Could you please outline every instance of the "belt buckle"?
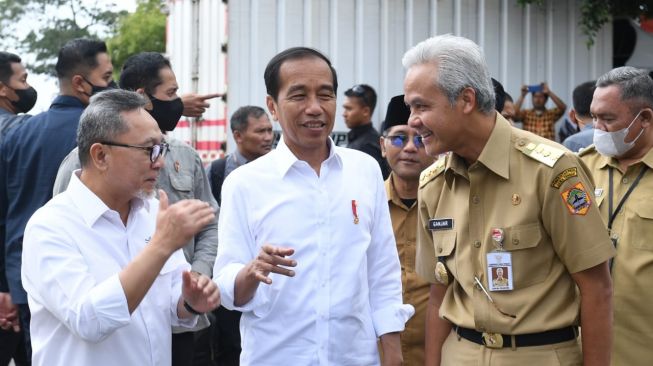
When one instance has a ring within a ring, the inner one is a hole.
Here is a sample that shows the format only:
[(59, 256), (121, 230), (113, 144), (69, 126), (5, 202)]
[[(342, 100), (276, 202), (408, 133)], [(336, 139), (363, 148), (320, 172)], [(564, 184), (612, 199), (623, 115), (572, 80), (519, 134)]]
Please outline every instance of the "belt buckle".
[(483, 332), (482, 334), (483, 344), (488, 348), (498, 349), (503, 348), (503, 337), (500, 333), (495, 333)]

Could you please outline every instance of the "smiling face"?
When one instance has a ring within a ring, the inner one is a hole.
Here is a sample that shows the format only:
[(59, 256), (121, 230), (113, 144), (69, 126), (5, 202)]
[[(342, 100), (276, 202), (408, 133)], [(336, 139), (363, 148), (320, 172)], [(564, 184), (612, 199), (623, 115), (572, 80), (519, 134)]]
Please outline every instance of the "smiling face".
[[(419, 181), (420, 173), (429, 166), (433, 162), (433, 158), (429, 156), (423, 146), (416, 146), (413, 139), (418, 135), (416, 131), (407, 125), (398, 125), (390, 128), (382, 139), (381, 147), (383, 156), (387, 159), (389, 165), (395, 175), (401, 179), (407, 181)], [(399, 147), (392, 144), (391, 141), (393, 136), (406, 136), (406, 143), (403, 147)]]
[(333, 128), (336, 106), (336, 98), (331, 70), (325, 61), (316, 57), (307, 57), (287, 60), (281, 65), (279, 75), (279, 90), (276, 100), (268, 95), (266, 101), (269, 110), (274, 119), (280, 122), (283, 133), (283, 139), (291, 151), (299, 158), (303, 160), (316, 154), (328, 156), (328, 149), (327, 140)]
[(434, 83), (437, 77), (438, 70), (434, 62), (414, 65), (408, 70), (404, 83), (405, 96), (404, 100), (411, 110), (409, 125), (415, 129), (422, 137), (428, 155), (435, 157), (443, 153), (456, 150), (465, 144), (465, 135), (460, 121), (462, 117), (458, 101), (452, 106), (447, 97)]

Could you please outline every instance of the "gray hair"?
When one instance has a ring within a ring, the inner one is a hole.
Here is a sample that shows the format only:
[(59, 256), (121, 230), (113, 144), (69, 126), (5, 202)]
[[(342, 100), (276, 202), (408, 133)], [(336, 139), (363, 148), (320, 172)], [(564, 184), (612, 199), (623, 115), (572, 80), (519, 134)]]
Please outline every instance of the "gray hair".
[[(649, 108), (653, 108), (653, 81), (646, 70), (639, 69), (629, 66), (626, 66), (613, 69), (600, 77), (596, 82), (596, 86), (601, 88), (616, 85), (621, 90), (621, 101), (628, 101), (639, 102)], [(638, 104), (638, 108), (642, 106)]]
[(129, 128), (123, 119), (120, 113), (136, 110), (140, 108), (144, 108), (147, 103), (146, 99), (138, 93), (119, 89), (113, 89), (96, 94), (91, 98), (90, 103), (81, 116), (77, 132), (77, 143), (79, 150), (79, 157), (82, 168), (86, 166), (90, 159), (90, 149), (93, 144), (103, 141), (110, 141), (118, 135), (128, 132)]
[(437, 76), (433, 78), (435, 84), (447, 97), (453, 108), (456, 99), (465, 88), (470, 87), (476, 92), (476, 106), (482, 113), (489, 114), (494, 111), (495, 103), (495, 95), (489, 72), (481, 48), (472, 41), (466, 38), (446, 34), (433, 37), (419, 43), (404, 54), (402, 61), (403, 66), (407, 69), (419, 64), (432, 63), (437, 66)]
[(235, 111), (230, 120), (230, 125), (232, 132), (238, 131), (242, 133), (247, 130), (250, 117), (257, 119), (266, 114), (264, 109), (260, 107), (248, 105), (241, 107)]

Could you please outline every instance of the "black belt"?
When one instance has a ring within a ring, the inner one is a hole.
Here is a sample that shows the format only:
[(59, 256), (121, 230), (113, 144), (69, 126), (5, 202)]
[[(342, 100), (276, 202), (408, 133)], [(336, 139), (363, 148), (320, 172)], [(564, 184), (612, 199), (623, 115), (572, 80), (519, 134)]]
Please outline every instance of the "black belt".
[[(512, 347), (512, 339), (514, 336), (515, 342), (515, 347), (541, 346), (569, 341), (575, 339), (577, 335), (576, 327), (571, 326), (558, 329), (537, 333), (514, 335), (515, 336), (501, 334), (503, 341), (503, 347)], [(477, 331), (472, 329), (454, 326), (456, 333), (461, 337), (467, 340), (481, 345), (485, 345), (483, 338), (483, 333)]]

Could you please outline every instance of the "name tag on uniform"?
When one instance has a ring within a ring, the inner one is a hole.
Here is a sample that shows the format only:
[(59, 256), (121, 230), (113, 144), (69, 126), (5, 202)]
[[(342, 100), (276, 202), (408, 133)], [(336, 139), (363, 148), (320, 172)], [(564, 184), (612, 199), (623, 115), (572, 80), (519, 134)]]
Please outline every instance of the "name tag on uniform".
[(495, 251), (487, 254), (489, 291), (506, 291), (513, 290), (513, 278), (511, 254), (510, 252), (502, 251)]
[(441, 219), (430, 219), (428, 222), (428, 227), (430, 231), (446, 230), (453, 229), (454, 221), (452, 218), (443, 218)]

